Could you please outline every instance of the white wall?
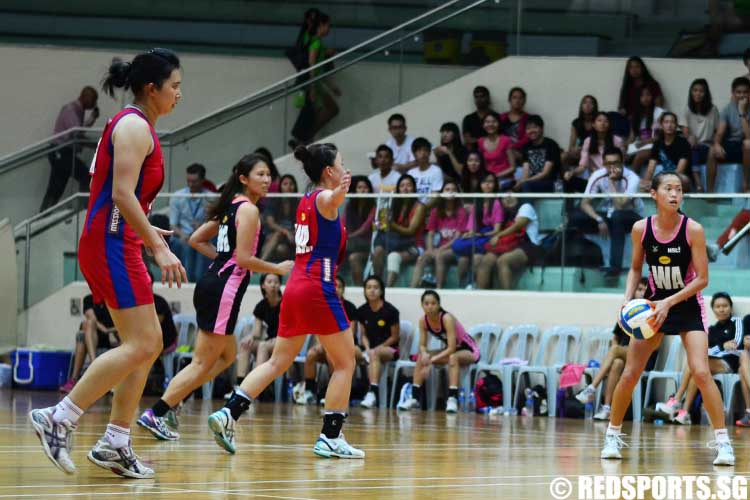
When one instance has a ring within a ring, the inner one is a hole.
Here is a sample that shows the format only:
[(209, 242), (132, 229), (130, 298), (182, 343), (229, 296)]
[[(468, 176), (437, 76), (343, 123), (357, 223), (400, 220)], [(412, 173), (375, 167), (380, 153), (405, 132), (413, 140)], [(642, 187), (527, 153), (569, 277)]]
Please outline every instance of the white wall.
[(16, 335), (17, 331), (17, 295), (16, 272), (16, 260), (13, 256), (15, 247), (11, 226), (8, 219), (0, 220), (0, 255), (6, 255), (10, 258), (0, 259), (0, 295), (0, 352), (4, 352), (7, 347), (17, 345)]
[[(589, 294), (538, 292), (440, 290), (443, 307), (456, 315), (465, 327), (484, 322), (493, 322), (505, 327), (513, 324), (532, 323), (544, 328), (557, 324), (572, 324), (587, 329), (594, 326), (614, 325), (616, 313), (621, 303), (621, 294)], [(18, 325), (25, 324), (28, 336), (27, 345), (46, 344), (61, 348), (71, 349), (81, 316), (71, 316), (70, 311), (70, 300), (74, 298), (81, 299), (89, 292), (86, 283), (78, 282), (69, 285), (30, 308), (22, 317)], [(421, 290), (400, 288), (387, 289), (386, 299), (399, 309), (402, 318), (416, 323), (422, 314), (419, 301)], [(180, 302), (182, 313), (194, 313), (192, 302), (193, 284), (178, 290), (156, 285), (154, 291), (164, 296), (170, 303), (174, 301)], [(240, 316), (251, 315), (255, 304), (262, 298), (258, 286), (250, 286), (246, 294), (240, 312)], [(734, 297), (735, 314), (750, 314), (750, 297)], [(346, 297), (358, 306), (364, 302), (362, 290), (351, 286), (347, 290)], [(715, 319), (710, 311), (708, 320), (713, 323)]]
[[(338, 145), (347, 163), (355, 173), (364, 173), (370, 170), (364, 156), (388, 137), (386, 121), (390, 113), (399, 112), (406, 115), (409, 135), (424, 136), (434, 143), (439, 140), (439, 127), (443, 122), (454, 121), (460, 125), (463, 117), (474, 109), (472, 91), (477, 84), (489, 87), (496, 111), (505, 111), (507, 107), (507, 92), (514, 86), (522, 86), (527, 92), (527, 112), (540, 114), (544, 118), (546, 134), (556, 140), (563, 148), (567, 148), (571, 121), (577, 116), (579, 103), (583, 95), (590, 94), (597, 97), (600, 109), (607, 111), (617, 109), (625, 58), (549, 57), (508, 57), (352, 126), (326, 138), (325, 142), (333, 142)], [(665, 95), (667, 108), (680, 113), (685, 106), (690, 83), (696, 78), (703, 77), (708, 80), (716, 105), (720, 108), (729, 101), (731, 79), (747, 72), (740, 62), (732, 60), (650, 59), (645, 60), (650, 71), (659, 82)], [(291, 156), (278, 163), (288, 172), (297, 168)]]

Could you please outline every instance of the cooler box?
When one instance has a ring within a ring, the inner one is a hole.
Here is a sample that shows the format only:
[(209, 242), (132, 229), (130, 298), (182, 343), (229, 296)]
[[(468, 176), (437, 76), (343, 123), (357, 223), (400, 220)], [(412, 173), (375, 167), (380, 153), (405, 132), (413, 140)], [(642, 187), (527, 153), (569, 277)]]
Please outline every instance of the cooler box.
[(18, 388), (39, 389), (56, 389), (65, 383), (68, 375), (72, 353), (68, 351), (46, 351), (30, 349), (19, 349), (11, 353), (11, 361), (13, 369), (13, 386)]

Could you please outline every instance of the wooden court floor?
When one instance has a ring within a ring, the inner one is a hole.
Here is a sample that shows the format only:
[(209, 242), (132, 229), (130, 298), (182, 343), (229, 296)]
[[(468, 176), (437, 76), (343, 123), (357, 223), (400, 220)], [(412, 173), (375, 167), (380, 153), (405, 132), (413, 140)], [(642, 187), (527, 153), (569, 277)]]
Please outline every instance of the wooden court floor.
[(106, 426), (108, 402), (103, 399), (84, 416), (75, 437), (73, 458), (79, 470), (75, 476), (66, 476), (51, 465), (41, 451), (25, 415), (31, 408), (55, 404), (58, 393), (2, 390), (0, 394), (0, 498), (75, 499), (145, 498), (162, 499), (214, 499), (247, 498), (272, 499), (424, 499), (488, 498), (533, 499), (550, 498), (549, 482), (559, 475), (574, 480), (579, 475), (665, 474), (750, 475), (749, 450), (750, 430), (730, 428), (738, 463), (734, 468), (720, 470), (710, 465), (714, 453), (705, 446), (712, 437), (709, 427), (686, 427), (625, 424), (627, 447), (622, 463), (601, 461), (598, 457), (606, 424), (573, 420), (460, 414), (451, 416), (441, 411), (398, 414), (393, 410), (353, 410), (344, 430), (349, 441), (367, 451), (365, 460), (329, 460), (314, 456), (310, 450), (321, 425), (320, 408), (278, 404), (259, 404), (239, 422), (237, 455), (230, 456), (217, 447), (207, 431), (206, 416), (222, 402), (189, 401), (181, 415), (180, 442), (158, 442), (137, 426), (133, 433), (134, 450), (158, 472), (154, 481), (123, 480), (89, 463), (84, 457)]

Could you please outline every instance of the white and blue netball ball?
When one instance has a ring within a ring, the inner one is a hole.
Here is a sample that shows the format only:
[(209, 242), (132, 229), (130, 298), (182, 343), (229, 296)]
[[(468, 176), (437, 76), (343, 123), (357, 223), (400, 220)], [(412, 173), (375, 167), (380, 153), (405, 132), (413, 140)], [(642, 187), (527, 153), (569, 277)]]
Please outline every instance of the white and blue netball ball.
[(634, 338), (641, 339), (647, 339), (652, 337), (656, 332), (652, 326), (654, 315), (654, 306), (649, 300), (643, 299), (633, 299), (626, 304), (621, 310), (618, 322), (625, 333)]

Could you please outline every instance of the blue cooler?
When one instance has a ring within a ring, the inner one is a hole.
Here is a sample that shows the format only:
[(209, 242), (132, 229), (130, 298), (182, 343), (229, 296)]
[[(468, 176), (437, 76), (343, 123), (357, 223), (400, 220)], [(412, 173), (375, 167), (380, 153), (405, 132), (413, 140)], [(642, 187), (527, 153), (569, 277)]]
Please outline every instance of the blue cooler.
[(68, 375), (72, 353), (68, 351), (45, 351), (30, 349), (19, 349), (11, 353), (11, 360), (13, 367), (13, 387), (33, 389), (56, 389), (65, 383)]

